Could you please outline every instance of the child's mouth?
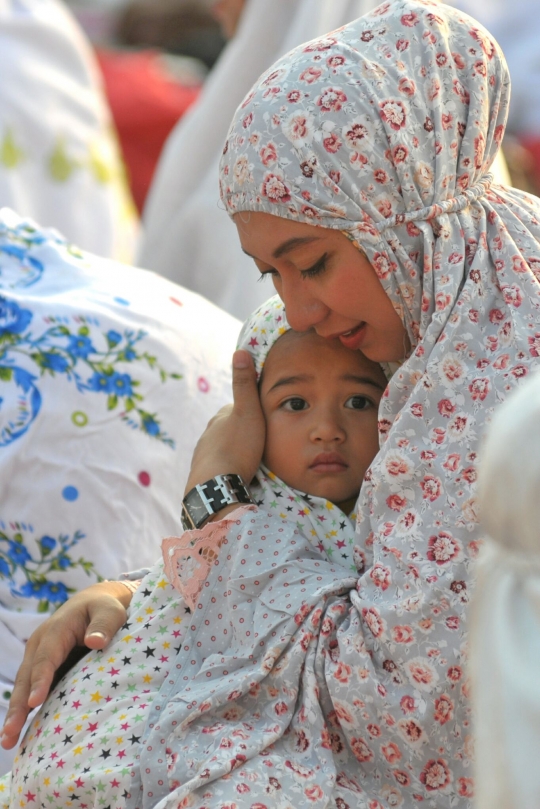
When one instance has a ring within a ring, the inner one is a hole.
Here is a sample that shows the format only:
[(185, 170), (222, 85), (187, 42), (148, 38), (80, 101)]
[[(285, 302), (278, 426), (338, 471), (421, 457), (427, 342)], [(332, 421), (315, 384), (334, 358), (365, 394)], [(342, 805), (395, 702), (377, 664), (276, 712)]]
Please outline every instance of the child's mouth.
[(347, 469), (348, 465), (338, 453), (321, 453), (314, 459), (309, 468), (316, 473), (324, 473), (341, 472)]

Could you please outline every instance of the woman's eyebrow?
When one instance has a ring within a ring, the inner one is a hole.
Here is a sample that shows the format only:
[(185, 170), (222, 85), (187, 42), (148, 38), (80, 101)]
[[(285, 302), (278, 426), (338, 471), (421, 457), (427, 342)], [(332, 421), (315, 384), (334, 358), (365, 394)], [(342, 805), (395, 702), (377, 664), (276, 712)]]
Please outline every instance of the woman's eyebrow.
[[(320, 237), (314, 236), (307, 237), (295, 237), (287, 240), (277, 247), (273, 254), (272, 253), (273, 258), (277, 259), (299, 247), (320, 240)], [(243, 252), (251, 258), (256, 260), (256, 257), (251, 254), (242, 247)]]

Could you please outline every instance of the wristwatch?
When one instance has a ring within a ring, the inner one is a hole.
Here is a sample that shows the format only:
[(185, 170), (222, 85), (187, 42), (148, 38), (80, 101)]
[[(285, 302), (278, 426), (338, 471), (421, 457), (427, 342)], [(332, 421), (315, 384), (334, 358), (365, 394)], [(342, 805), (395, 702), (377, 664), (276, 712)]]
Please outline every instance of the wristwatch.
[(197, 485), (187, 493), (182, 502), (182, 512), (181, 519), (184, 530), (191, 530), (200, 528), (207, 519), (228, 505), (236, 503), (254, 503), (252, 496), (240, 476), (236, 474), (226, 474), (217, 476), (201, 484)]

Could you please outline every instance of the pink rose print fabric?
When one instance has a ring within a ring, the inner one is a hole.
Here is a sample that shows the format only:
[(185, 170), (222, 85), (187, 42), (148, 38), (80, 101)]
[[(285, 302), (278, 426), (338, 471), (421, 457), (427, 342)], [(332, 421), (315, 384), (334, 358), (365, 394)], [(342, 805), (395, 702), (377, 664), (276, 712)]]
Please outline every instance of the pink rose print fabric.
[[(242, 513), (228, 527), (194, 609), (147, 714), (138, 754), (117, 801), (106, 786), (98, 800), (124, 809), (289, 809), (293, 807), (364, 809), (423, 806), (442, 809), (470, 807), (473, 796), (471, 720), (466, 672), (467, 612), (474, 558), (481, 540), (476, 506), (476, 460), (478, 444), (495, 409), (537, 364), (540, 353), (540, 206), (533, 197), (492, 184), (489, 169), (503, 134), (510, 85), (503, 56), (488, 34), (467, 16), (437, 3), (395, 0), (335, 33), (296, 49), (266, 73), (238, 111), (226, 144), (221, 170), (222, 195), (229, 212), (259, 210), (344, 231), (366, 253), (410, 335), (413, 351), (391, 380), (380, 406), (381, 449), (360, 492), (354, 550), (358, 561), (354, 572), (330, 562), (290, 520), (269, 520), (263, 508)], [(28, 746), (12, 792), (19, 807), (33, 806), (23, 776), (40, 772), (34, 742)]]

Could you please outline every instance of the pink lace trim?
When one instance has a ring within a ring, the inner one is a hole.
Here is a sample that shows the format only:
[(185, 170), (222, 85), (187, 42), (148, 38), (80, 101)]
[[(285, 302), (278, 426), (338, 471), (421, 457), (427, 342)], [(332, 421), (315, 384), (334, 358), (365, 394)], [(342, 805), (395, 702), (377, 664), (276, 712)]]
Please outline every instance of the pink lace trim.
[(231, 524), (239, 524), (242, 517), (248, 512), (258, 510), (252, 505), (240, 507), (222, 520), (207, 523), (202, 529), (187, 531), (180, 537), (169, 537), (162, 540), (162, 551), (166, 575), (171, 583), (180, 593), (191, 610), (195, 610), (203, 586), (211, 567), (218, 558), (219, 551)]

